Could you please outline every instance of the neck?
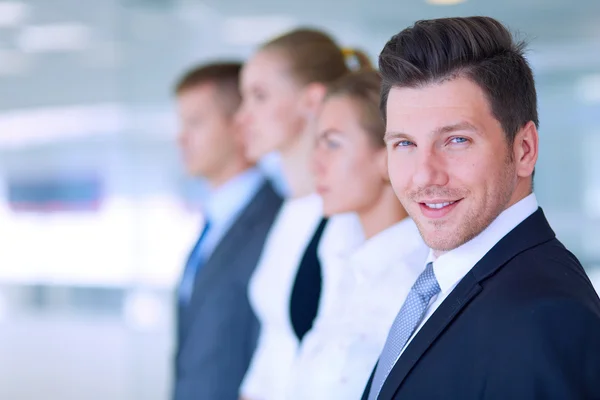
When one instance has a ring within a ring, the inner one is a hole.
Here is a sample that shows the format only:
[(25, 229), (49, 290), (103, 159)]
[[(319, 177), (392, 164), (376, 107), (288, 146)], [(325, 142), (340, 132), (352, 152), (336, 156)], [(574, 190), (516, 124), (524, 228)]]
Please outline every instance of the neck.
[(295, 198), (306, 196), (314, 192), (315, 188), (311, 165), (312, 154), (314, 146), (314, 141), (313, 132), (306, 130), (298, 135), (297, 139), (286, 148), (280, 151), (281, 160), (283, 173), (290, 191), (290, 197)]
[(531, 177), (526, 179), (519, 179), (507, 205), (505, 208), (505, 210), (511, 207), (528, 196), (533, 193), (532, 182)]
[(449, 251), (445, 251), (432, 249), (433, 250), (433, 254), (436, 259), (443, 255), (447, 253)]
[(253, 165), (242, 159), (243, 160), (237, 160), (226, 163), (226, 166), (221, 170), (211, 176), (206, 178), (211, 189), (214, 190), (220, 188), (228, 182), (236, 177), (246, 171), (253, 166)]
[(395, 224), (405, 219), (408, 215), (406, 211), (402, 206), (393, 192), (390, 188), (385, 190), (380, 199), (375, 205), (366, 210), (358, 212), (358, 214), (366, 240), (374, 236)]

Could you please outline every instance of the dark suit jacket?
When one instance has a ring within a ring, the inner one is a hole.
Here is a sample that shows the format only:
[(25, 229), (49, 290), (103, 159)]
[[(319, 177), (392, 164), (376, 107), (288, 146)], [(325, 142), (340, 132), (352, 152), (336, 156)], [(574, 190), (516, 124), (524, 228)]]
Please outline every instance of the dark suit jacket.
[(193, 294), (189, 306), (179, 309), (178, 328), (178, 345), (175, 364), (174, 400), (237, 400), (239, 387), (247, 369), (254, 351), (259, 331), (259, 323), (250, 306), (247, 295), (247, 285), (256, 265), (269, 229), (283, 201), (269, 183), (265, 183), (224, 236), (197, 275)]
[[(600, 399), (600, 300), (578, 260), (557, 240), (542, 211), (540, 208), (492, 248), (461, 281), (430, 318), (409, 344), (389, 375), (379, 395), (378, 400), (403, 399), (517, 400), (554, 399), (559, 400)], [(370, 381), (362, 399), (367, 399)]]

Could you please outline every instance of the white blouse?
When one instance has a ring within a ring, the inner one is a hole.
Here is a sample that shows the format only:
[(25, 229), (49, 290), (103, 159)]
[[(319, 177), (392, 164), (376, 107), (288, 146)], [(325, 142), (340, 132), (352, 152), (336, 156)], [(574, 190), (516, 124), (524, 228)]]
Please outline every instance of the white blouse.
[[(305, 250), (312, 238), (323, 216), (321, 198), (315, 194), (301, 198), (289, 199), (285, 201), (269, 233), (260, 259), (249, 285), (249, 294), (250, 302), (261, 324), (261, 332), (256, 350), (240, 390), (241, 395), (253, 400), (281, 400), (287, 383), (290, 378), (290, 372), (298, 351), (299, 342), (293, 330), (289, 316), (290, 298), (297, 271)], [(342, 229), (338, 225), (351, 221), (352, 226), (358, 226), (357, 217), (330, 218), (319, 243), (319, 250), (333, 240), (332, 232)]]
[(322, 252), (322, 265), (332, 278), (326, 281), (323, 303), (312, 329), (304, 338), (294, 362), (284, 394), (280, 399), (293, 400), (347, 400), (360, 399), (365, 386), (382, 350), (390, 328), (411, 287), (424, 268), (428, 252), (413, 221), (407, 218), (366, 241), (357, 248), (339, 246), (336, 251)]

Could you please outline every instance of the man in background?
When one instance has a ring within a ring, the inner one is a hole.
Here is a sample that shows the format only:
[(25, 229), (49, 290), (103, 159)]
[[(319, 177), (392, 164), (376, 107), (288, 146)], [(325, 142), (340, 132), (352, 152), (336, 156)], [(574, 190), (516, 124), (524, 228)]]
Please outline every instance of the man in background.
[(196, 243), (189, 256), (178, 291), (177, 348), (175, 362), (174, 400), (234, 400), (238, 398), (238, 389), (255, 348), (260, 326), (247, 300), (247, 285), (260, 255), (266, 235), (283, 201), (255, 165), (246, 159), (242, 134), (234, 116), (242, 100), (238, 89), (238, 80), (241, 63), (215, 63), (197, 67), (185, 74), (176, 85), (175, 92), (180, 123), (179, 143), (187, 171), (191, 176), (204, 179), (209, 187), (209, 194), (202, 205), (205, 221)]

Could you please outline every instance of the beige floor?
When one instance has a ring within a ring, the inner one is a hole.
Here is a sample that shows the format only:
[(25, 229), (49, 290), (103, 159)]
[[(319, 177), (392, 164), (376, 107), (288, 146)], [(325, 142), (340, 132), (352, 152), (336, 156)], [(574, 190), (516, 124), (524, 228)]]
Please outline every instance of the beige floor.
[(168, 400), (170, 371), (171, 337), (169, 324), (160, 324), (142, 331), (133, 329), (118, 315), (82, 315), (78, 313), (67, 314), (29, 313), (22, 312), (5, 316), (0, 320), (0, 400)]
[[(0, 298), (4, 297), (4, 302), (0, 301), (0, 400), (168, 400), (170, 385), (170, 365), (172, 350), (172, 329), (173, 317), (168, 294), (134, 296), (120, 308), (89, 308), (69, 311), (60, 295), (53, 294), (51, 302), (64, 306), (43, 310), (28, 308), (12, 309), (5, 304), (23, 302), (22, 290), (10, 290), (0, 287)], [(600, 288), (600, 266), (588, 269), (588, 273), (596, 288)]]

